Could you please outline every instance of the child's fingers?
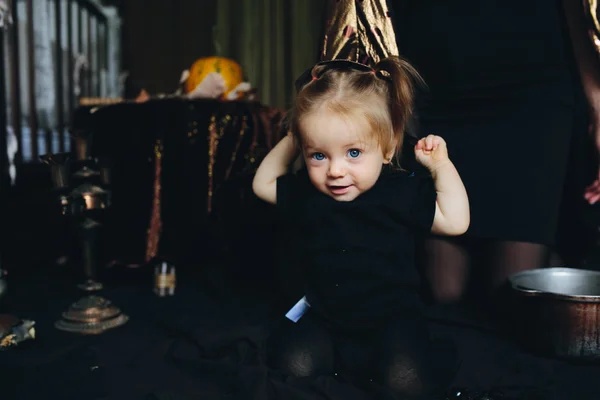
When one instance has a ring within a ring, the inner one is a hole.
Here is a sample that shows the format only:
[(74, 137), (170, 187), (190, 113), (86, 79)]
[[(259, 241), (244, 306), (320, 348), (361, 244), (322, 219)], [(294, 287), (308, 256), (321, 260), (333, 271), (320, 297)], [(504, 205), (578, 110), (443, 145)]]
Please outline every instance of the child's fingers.
[(430, 134), (424, 138), (420, 139), (415, 146), (415, 150), (421, 150), (424, 155), (430, 155), (432, 152), (445, 145), (445, 141), (439, 136)]
[(427, 150), (432, 150), (434, 146), (434, 136), (432, 135), (428, 135), (426, 138), (426, 146), (425, 146)]

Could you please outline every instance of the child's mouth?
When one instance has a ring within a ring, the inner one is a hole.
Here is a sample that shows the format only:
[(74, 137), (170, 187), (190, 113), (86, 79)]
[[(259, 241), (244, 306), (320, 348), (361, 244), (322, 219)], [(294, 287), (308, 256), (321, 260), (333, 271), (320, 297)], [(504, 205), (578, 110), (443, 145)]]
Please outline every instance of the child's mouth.
[(336, 185), (330, 185), (328, 187), (331, 193), (335, 195), (341, 195), (346, 194), (349, 190), (351, 186), (351, 185), (342, 186)]

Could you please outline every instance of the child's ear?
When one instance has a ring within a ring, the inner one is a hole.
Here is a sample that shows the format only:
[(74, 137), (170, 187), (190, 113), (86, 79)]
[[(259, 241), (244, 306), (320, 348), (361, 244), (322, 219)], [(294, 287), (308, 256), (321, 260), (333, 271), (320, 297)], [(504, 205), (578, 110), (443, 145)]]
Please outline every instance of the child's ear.
[(384, 154), (384, 164), (390, 164), (393, 158), (396, 153), (397, 145), (397, 141), (395, 141), (390, 144), (389, 150), (388, 152)]

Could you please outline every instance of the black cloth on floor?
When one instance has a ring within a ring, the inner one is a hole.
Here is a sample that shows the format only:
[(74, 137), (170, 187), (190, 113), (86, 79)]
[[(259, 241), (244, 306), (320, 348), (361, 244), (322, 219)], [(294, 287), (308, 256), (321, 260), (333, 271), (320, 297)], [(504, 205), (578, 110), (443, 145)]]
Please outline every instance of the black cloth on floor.
[[(45, 265), (43, 270), (18, 272), (11, 270), (8, 294), (0, 300), (0, 312), (36, 320), (37, 338), (0, 354), (0, 396), (4, 399), (66, 399), (113, 400), (117, 399), (172, 400), (202, 399), (207, 400), (375, 400), (373, 395), (333, 375), (320, 374), (312, 378), (291, 378), (266, 367), (265, 345), (273, 318), (281, 318), (280, 301), (271, 291), (245, 286), (246, 291), (234, 290), (231, 281), (216, 279), (228, 267), (225, 263), (204, 264), (201, 274), (184, 273), (186, 269), (178, 268), (178, 285), (174, 298), (159, 298), (152, 293), (152, 271), (137, 271), (128, 280), (105, 277), (106, 289), (100, 293), (122, 309), (131, 319), (126, 325), (98, 336), (80, 336), (56, 330), (52, 324), (68, 306), (83, 295), (73, 284)], [(468, 388), (473, 391), (498, 387), (515, 398), (525, 400), (597, 400), (600, 384), (597, 378), (600, 366), (577, 365), (527, 354), (491, 330), (475, 327), (442, 309), (435, 323), (428, 324), (434, 336), (450, 336), (456, 344), (460, 365), (453, 385)]]
[(327, 328), (327, 324), (309, 311), (296, 324), (284, 318), (271, 333), (267, 345), (267, 362), (269, 366), (290, 376), (301, 377), (312, 377), (322, 375), (333, 375), (370, 393), (376, 394), (382, 398), (442, 398), (456, 371), (455, 350), (452, 343), (432, 338), (425, 320), (417, 318), (409, 319), (404, 316), (392, 318), (381, 326), (371, 326), (369, 331), (349, 335), (348, 332), (340, 333)]

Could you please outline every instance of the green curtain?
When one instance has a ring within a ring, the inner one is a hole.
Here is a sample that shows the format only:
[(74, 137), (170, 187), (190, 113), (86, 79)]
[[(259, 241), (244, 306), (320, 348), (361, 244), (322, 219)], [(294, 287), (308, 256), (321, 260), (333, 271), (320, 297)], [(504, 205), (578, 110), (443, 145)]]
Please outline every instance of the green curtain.
[(293, 100), (294, 93), (293, 84), (296, 77), (318, 61), (320, 43), (323, 33), (326, 2), (322, 0), (219, 0), (217, 4), (217, 22), (215, 39), (218, 55), (232, 58), (242, 65), (247, 80), (257, 89), (261, 102), (273, 107), (288, 108)]

